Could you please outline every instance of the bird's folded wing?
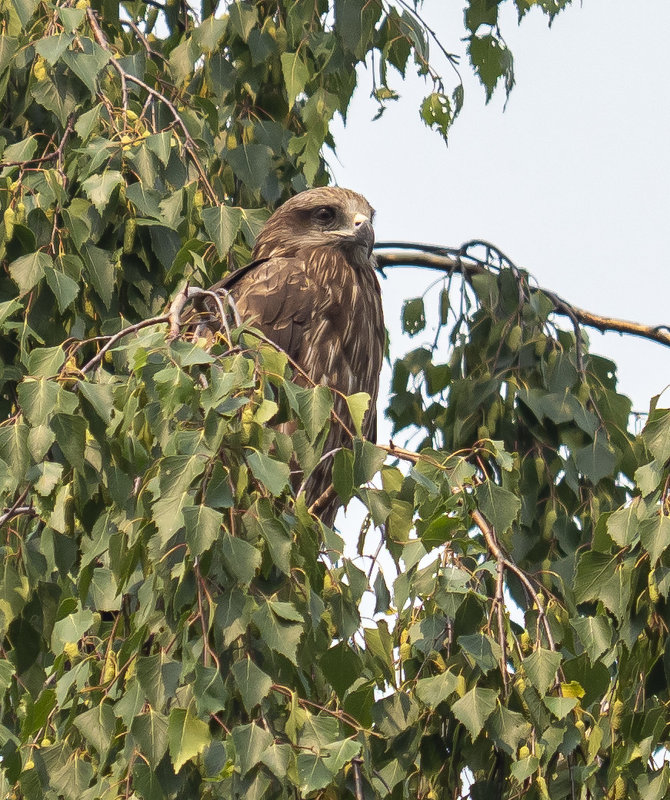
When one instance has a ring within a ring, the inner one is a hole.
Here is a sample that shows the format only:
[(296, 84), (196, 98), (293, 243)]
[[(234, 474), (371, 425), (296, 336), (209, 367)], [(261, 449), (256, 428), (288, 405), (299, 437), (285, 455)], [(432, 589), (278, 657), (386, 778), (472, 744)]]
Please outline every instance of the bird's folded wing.
[[(253, 262), (234, 272), (212, 287), (212, 292), (222, 287), (231, 295), (243, 322), (259, 329), (294, 359), (299, 359), (304, 333), (309, 326), (318, 303), (310, 295), (304, 262), (297, 258), (272, 257)], [(318, 295), (318, 288), (312, 285), (312, 291), (316, 290)]]

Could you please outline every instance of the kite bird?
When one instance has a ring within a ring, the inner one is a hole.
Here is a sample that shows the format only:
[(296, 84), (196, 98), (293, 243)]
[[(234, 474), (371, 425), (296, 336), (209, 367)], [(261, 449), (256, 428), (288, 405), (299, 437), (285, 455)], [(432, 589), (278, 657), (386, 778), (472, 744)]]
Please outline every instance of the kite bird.
[[(376, 263), (372, 254), (374, 239), (372, 220), (374, 212), (364, 196), (343, 188), (325, 187), (304, 191), (285, 202), (268, 220), (256, 240), (251, 263), (229, 275), (210, 289), (231, 297), (242, 320), (260, 331), (288, 354), (306, 375), (297, 374), (295, 380), (303, 385), (323, 384), (334, 389), (334, 412), (351, 429), (351, 420), (343, 396), (366, 391), (372, 399), (362, 424), (365, 438), (376, 441), (376, 403), (385, 342), (385, 333), (380, 288), (375, 271)], [(317, 512), (324, 523), (331, 527), (340, 504), (331, 487), (332, 458), (325, 458), (314, 470), (305, 486), (307, 505), (317, 502)], [(322, 452), (327, 453), (351, 444), (351, 438), (341, 424), (334, 420)], [(211, 301), (206, 300), (206, 309), (212, 311)]]

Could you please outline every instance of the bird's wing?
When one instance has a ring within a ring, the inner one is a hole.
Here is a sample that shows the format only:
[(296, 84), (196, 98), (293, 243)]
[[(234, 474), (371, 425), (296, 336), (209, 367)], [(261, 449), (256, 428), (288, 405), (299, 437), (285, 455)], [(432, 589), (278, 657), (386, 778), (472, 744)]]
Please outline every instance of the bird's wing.
[[(315, 305), (304, 295), (309, 289), (304, 262), (297, 258), (270, 257), (253, 262), (234, 272), (212, 287), (213, 292), (222, 287), (231, 295), (242, 319), (246, 323), (261, 330), (291, 357), (298, 360), (305, 330), (313, 316)], [(312, 283), (311, 289), (316, 289)]]

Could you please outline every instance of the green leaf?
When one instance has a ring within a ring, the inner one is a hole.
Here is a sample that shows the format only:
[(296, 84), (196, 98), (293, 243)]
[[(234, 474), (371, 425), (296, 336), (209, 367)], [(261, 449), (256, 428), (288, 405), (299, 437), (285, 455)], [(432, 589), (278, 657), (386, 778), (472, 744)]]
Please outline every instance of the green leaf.
[(452, 705), (452, 710), (457, 719), (466, 727), (473, 741), (477, 738), (487, 720), (497, 707), (498, 693), (491, 689), (475, 687)]
[(113, 388), (111, 384), (94, 383), (83, 380), (78, 383), (80, 393), (91, 406), (102, 421), (106, 424), (110, 423), (113, 401)]
[(113, 744), (116, 725), (116, 718), (110, 703), (101, 703), (74, 718), (74, 724), (90, 744), (96, 749), (102, 760), (104, 760), (109, 749)]
[(245, 709), (251, 716), (253, 709), (270, 693), (272, 686), (272, 679), (247, 657), (247, 658), (237, 662), (231, 667), (231, 671), (240, 692)]
[(502, 40), (489, 34), (481, 37), (474, 36), (470, 38), (468, 49), (469, 56), (476, 73), (485, 88), (487, 103), (491, 98), (500, 77), (504, 78), (506, 91), (509, 95), (514, 83), (513, 57)]
[(195, 454), (191, 456), (171, 456), (164, 458), (160, 465), (160, 492), (153, 505), (153, 514), (162, 543), (166, 543), (170, 537), (183, 525), (183, 509), (193, 504), (193, 499), (188, 490), (195, 479), (201, 475), (205, 468), (205, 463), (203, 459)]
[(614, 542), (620, 546), (625, 547), (633, 543), (636, 539), (638, 535), (639, 522), (638, 518), (639, 502), (635, 499), (628, 505), (619, 509), (610, 515), (607, 519), (607, 532)]
[(339, 698), (343, 697), (346, 691), (361, 674), (363, 665), (359, 656), (344, 642), (340, 642), (327, 650), (321, 657), (319, 664), (326, 678), (333, 687)]
[(91, 244), (85, 244), (82, 249), (82, 253), (92, 285), (102, 300), (106, 308), (110, 308), (113, 294), (115, 281), (114, 270), (115, 263), (106, 251)]
[(12, 4), (21, 22), (22, 28), (27, 28), (29, 23), (39, 4), (39, 0), (12, 0)]
[(386, 458), (386, 452), (376, 447), (367, 440), (354, 439), (354, 481), (355, 485), (359, 486), (366, 483), (371, 480), (381, 468)]
[(419, 707), (413, 698), (403, 692), (396, 692), (391, 695), (377, 701), (373, 707), (372, 712), (373, 720), (385, 736), (394, 737), (402, 733), (415, 724), (419, 715)]
[(362, 3), (357, 0), (335, 0), (335, 24), (336, 30), (342, 39), (345, 48), (353, 53), (357, 59), (364, 59), (375, 32), (375, 26), (382, 14), (382, 5), (375, 3)]
[(168, 726), (168, 736), (170, 756), (176, 773), (180, 770), (185, 763), (199, 755), (212, 740), (208, 725), (204, 722), (191, 714), (189, 710), (180, 708), (174, 708), (170, 711)]
[(79, 28), (86, 14), (86, 9), (82, 8), (76, 8), (58, 7), (58, 14), (63, 24), (64, 28), (68, 31), (73, 31)]
[(656, 490), (663, 479), (663, 473), (662, 464), (655, 460), (648, 463), (637, 468), (634, 474), (634, 479), (643, 496), (647, 496)]
[(206, 232), (211, 241), (215, 244), (219, 258), (223, 260), (232, 246), (240, 228), (242, 217), (242, 209), (221, 205), (215, 207), (202, 209), (201, 215)]
[(84, 635), (94, 622), (94, 617), (92, 612), (88, 609), (78, 609), (77, 611), (69, 614), (55, 623), (51, 637), (51, 646), (55, 654), (60, 654), (63, 650), (65, 645), (69, 643), (77, 643)]
[(649, 554), (651, 567), (653, 567), (666, 549), (670, 544), (670, 517), (666, 516), (662, 511), (656, 516), (644, 520), (640, 523), (639, 530), (641, 543), (644, 548)]
[(415, 688), (415, 693), (420, 700), (430, 708), (435, 710), (440, 703), (444, 701), (451, 695), (459, 689), (459, 677), (448, 670), (438, 675), (432, 677), (424, 678), (418, 680)]
[[(28, 161), (33, 157), (37, 148), (37, 140), (35, 135), (31, 135), (26, 138), (5, 147), (3, 154), (3, 161)], [(6, 37), (2, 37), (3, 42)], [(7, 52), (3, 47), (3, 52)], [(11, 40), (10, 36), (10, 40), (15, 42), (17, 40)]]
[(45, 37), (37, 42), (34, 49), (53, 67), (74, 39), (73, 35), (68, 33), (60, 33), (60, 34)]
[(151, 768), (156, 769), (168, 748), (168, 719), (150, 707), (146, 714), (139, 714), (134, 718), (130, 729), (133, 737), (143, 755), (148, 761)]
[(524, 782), (526, 780), (537, 771), (540, 763), (539, 758), (532, 755), (512, 763), (510, 768), (512, 776), (520, 783)]
[(360, 753), (362, 747), (361, 743), (352, 739), (343, 739), (328, 744), (323, 747), (324, 754), (328, 756), (325, 762), (332, 775), (336, 775), (342, 768)]
[(147, 187), (139, 181), (130, 185), (126, 189), (126, 198), (131, 201), (140, 214), (147, 217), (152, 217), (156, 219), (161, 219), (163, 215), (159, 204), (161, 199), (160, 193)]
[(25, 378), (17, 388), (17, 392), (20, 404), (26, 418), (32, 426), (38, 426), (47, 422), (54, 410), (61, 390), (58, 384), (43, 377), (37, 379)]
[(261, 636), (267, 646), (274, 651), (283, 655), (293, 664), (297, 666), (297, 648), (303, 632), (303, 625), (285, 621), (274, 612), (270, 604), (265, 602), (253, 613), (252, 618), (259, 630)]
[(243, 41), (247, 41), (250, 33), (257, 23), (258, 18), (256, 9), (253, 5), (247, 2), (241, 2), (237, 1), (228, 6), (228, 10), (231, 27)]
[(288, 464), (278, 461), (261, 452), (254, 450), (247, 457), (247, 462), (255, 478), (261, 482), (274, 496), (279, 496), (289, 485), (290, 469)]
[(261, 762), (279, 779), (283, 779), (286, 775), (293, 759), (293, 751), (290, 745), (286, 744), (282, 744), (272, 743), (269, 747), (264, 750), (260, 758)]
[(201, 556), (206, 551), (220, 538), (223, 521), (223, 515), (213, 509), (203, 505), (184, 508), (183, 513), (186, 529), (186, 541), (192, 556), (196, 557)]
[(70, 414), (58, 413), (53, 416), (49, 424), (56, 437), (56, 441), (70, 464), (80, 473), (84, 473), (84, 454), (87, 426), (84, 418)]
[(509, 709), (501, 704), (496, 708), (494, 713), (489, 717), (486, 723), (486, 728), (494, 742), (505, 752), (511, 756), (515, 755), (520, 744), (528, 739), (532, 729), (531, 725), (522, 714)]
[(295, 411), (302, 422), (310, 440), (314, 441), (321, 432), (329, 419), (333, 405), (332, 392), (327, 386), (320, 386), (305, 388), (300, 387), (291, 382), (287, 381), (283, 386), (285, 392), (291, 408)]
[[(242, 234), (250, 248), (253, 246), (257, 237), (268, 218), (270, 213), (265, 209), (242, 209), (242, 222), (241, 226)], [(277, 374), (284, 374), (282, 370)]]
[(482, 24), (493, 26), (497, 25), (498, 17), (498, 4), (489, 0), (468, 0), (468, 6), (465, 11), (465, 23), (467, 28), (474, 34)]
[[(173, 141), (170, 131), (164, 131), (149, 136), (144, 141), (145, 146), (154, 154), (164, 166), (167, 166), (171, 152), (171, 141)], [(165, 199), (163, 203), (167, 202)]]
[(9, 264), (9, 272), (13, 280), (17, 285), (22, 295), (31, 290), (45, 275), (47, 270), (52, 268), (52, 260), (45, 252), (39, 251), (18, 258)]
[(235, 748), (235, 763), (242, 776), (246, 775), (255, 765), (259, 763), (264, 753), (273, 743), (273, 735), (255, 723), (246, 725), (238, 725), (233, 728), (231, 733)]
[(411, 336), (414, 336), (425, 328), (426, 321), (423, 297), (413, 299), (404, 301), (402, 309), (402, 320), (403, 330)]
[(301, 794), (306, 795), (324, 788), (331, 783), (333, 776), (327, 765), (327, 761), (319, 756), (311, 753), (299, 752), (296, 761)]
[(457, 642), (464, 652), (468, 654), (485, 674), (492, 669), (500, 666), (502, 655), (502, 651), (499, 644), (484, 634), (473, 634), (458, 637)]
[(563, 719), (576, 707), (579, 702), (578, 698), (574, 697), (560, 697), (548, 696), (543, 699), (545, 704), (551, 713), (558, 719)]
[(55, 296), (60, 313), (69, 307), (79, 294), (79, 284), (67, 275), (59, 270), (47, 267), (45, 271), (45, 275), (47, 284)]
[[(6, 35), (4, 32), (0, 36), (0, 75), (5, 72), (5, 71), (10, 64), (19, 47), (18, 41), (15, 37)], [(5, 161), (13, 160), (13, 159), (5, 155)]]
[(261, 565), (261, 554), (258, 548), (243, 539), (224, 533), (221, 539), (221, 547), (225, 564), (232, 574), (244, 585), (250, 584)]
[(3, 326), (5, 322), (19, 310), (23, 308), (22, 304), (16, 298), (5, 302), (0, 302), (0, 326)]
[(228, 21), (225, 17), (218, 19), (213, 15), (204, 19), (200, 26), (193, 31), (193, 38), (202, 51), (211, 53), (217, 50), (219, 43), (226, 31)]
[(74, 73), (90, 91), (92, 97), (96, 96), (98, 85), (97, 78), (100, 72), (110, 59), (110, 53), (88, 37), (78, 36), (79, 49), (66, 51), (62, 59)]
[(544, 695), (556, 680), (556, 675), (561, 663), (561, 654), (553, 651), (542, 648), (539, 648), (530, 655), (523, 659), (523, 667), (528, 679), (540, 695)]
[(36, 102), (55, 115), (60, 124), (64, 129), (70, 116), (76, 109), (76, 97), (69, 82), (61, 81), (56, 82), (48, 77), (31, 86), (30, 93)]
[(198, 715), (205, 715), (215, 713), (226, 707), (230, 697), (230, 693), (224, 684), (220, 671), (215, 667), (206, 667), (201, 664), (196, 664), (195, 671), (196, 675), (193, 687)]
[(281, 54), (281, 63), (288, 99), (289, 108), (293, 106), (297, 98), (304, 90), (307, 83), (310, 78), (310, 72), (308, 67), (301, 58), (298, 52), (292, 53), (286, 53)]
[(123, 176), (120, 171), (112, 170), (107, 170), (100, 175), (96, 174), (89, 177), (82, 184), (83, 189), (89, 199), (101, 214), (110, 202), (112, 194), (116, 188), (125, 183)]
[(352, 395), (346, 396), (346, 401), (348, 409), (354, 424), (354, 428), (357, 436), (363, 437), (362, 425), (365, 414), (370, 404), (371, 399), (369, 394), (365, 392), (359, 392)]
[(521, 499), (511, 492), (497, 485), (492, 480), (488, 480), (475, 488), (475, 496), (478, 507), (493, 526), (498, 534), (503, 534), (509, 529), (516, 518), (521, 508)]
[(574, 457), (577, 469), (595, 484), (603, 478), (614, 474), (617, 459), (614, 450), (610, 444), (600, 436), (591, 444), (578, 450), (574, 453)]
[(580, 603), (599, 599), (601, 588), (613, 577), (616, 567), (616, 559), (609, 554), (590, 551), (582, 554), (577, 565), (574, 589), (576, 602)]
[(0, 426), (0, 456), (17, 480), (23, 481), (25, 477), (25, 471), (29, 463), (28, 440), (28, 426), (20, 421)]
[(105, 567), (96, 567), (93, 572), (89, 589), (89, 600), (91, 605), (95, 610), (108, 612), (115, 611), (119, 611), (121, 608), (122, 599), (117, 582), (112, 571)]
[[(421, 106), (420, 115), (428, 127), (437, 129), (446, 140), (448, 131), (454, 119), (454, 115), (450, 98), (440, 92), (433, 92), (425, 98)], [(425, 327), (425, 317), (422, 318), (421, 330)]]
[(343, 503), (347, 504), (354, 494), (354, 458), (353, 453), (349, 450), (344, 449), (336, 452), (333, 461), (332, 479), (335, 490)]
[(642, 432), (641, 436), (656, 461), (663, 465), (670, 457), (670, 409), (661, 410), (657, 409), (650, 418)]
[(611, 645), (613, 631), (612, 624), (609, 618), (605, 616), (589, 616), (571, 619), (570, 623), (577, 633), (592, 663), (593, 663), (609, 649)]
[[(266, 145), (255, 143), (242, 144), (234, 149), (227, 151), (227, 160), (236, 176), (247, 187), (252, 190), (259, 190), (265, 183), (272, 168), (272, 150)], [(239, 209), (241, 221), (241, 210)]]
[(65, 354), (61, 346), (46, 348), (37, 348), (32, 351), (28, 358), (28, 369), (32, 377), (55, 377), (59, 372), (65, 360)]

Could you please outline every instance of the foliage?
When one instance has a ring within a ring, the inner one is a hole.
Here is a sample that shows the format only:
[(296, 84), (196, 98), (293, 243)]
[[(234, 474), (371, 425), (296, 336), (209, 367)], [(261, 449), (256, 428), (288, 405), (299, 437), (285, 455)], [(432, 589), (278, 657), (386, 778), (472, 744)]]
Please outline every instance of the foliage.
[[(358, 1), (234, 2), (219, 10), (206, 0), (197, 16), (186, 4), (56, 5), (34, 0), (4, 0), (0, 55), (3, 108), (0, 202), (2, 208), (0, 498), (3, 573), (0, 589), (0, 782), (4, 796), (32, 798), (447, 797), (467, 789), (471, 797), (664, 797), (669, 781), (662, 760), (668, 701), (669, 484), (670, 412), (655, 405), (640, 436), (628, 432), (630, 403), (616, 391), (615, 365), (590, 353), (583, 333), (554, 327), (552, 300), (506, 262), (458, 286), (448, 277), (438, 299), (439, 337), (396, 362), (388, 412), (397, 430), (424, 436), (417, 453), (358, 440), (335, 456), (334, 486), (344, 503), (356, 495), (369, 512), (357, 544), (358, 555), (368, 552), (380, 525), (387, 561), (345, 556), (342, 536), (322, 525), (289, 486), (296, 462), (307, 475), (320, 459), (333, 401), (325, 387), (298, 388), (285, 355), (240, 327), (214, 343), (167, 337), (165, 307), (185, 281), (206, 286), (246, 259), (268, 209), (303, 187), (328, 181), (323, 152), (334, 112), (346, 113), (359, 66), (375, 52), (375, 100), (392, 100), (388, 65), (404, 74), (411, 58), (434, 85), (420, 112), (445, 135), (463, 100), (459, 84), (449, 94), (428, 58), (429, 31), (411, 7)], [(469, 0), (465, 17), (471, 61), (490, 95), (500, 78), (511, 89), (513, 63), (498, 30), (498, 1)], [(426, 329), (426, 296), (406, 303), (402, 323), (415, 336)], [(552, 16), (567, 2), (515, 0), (520, 17), (534, 4)], [(349, 403), (354, 418), (365, 410), (359, 395)], [(275, 425), (294, 419), (290, 435)]]

